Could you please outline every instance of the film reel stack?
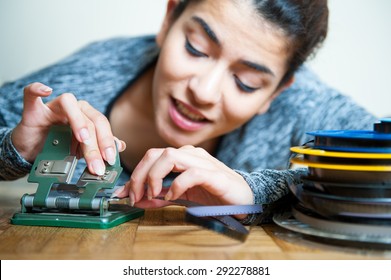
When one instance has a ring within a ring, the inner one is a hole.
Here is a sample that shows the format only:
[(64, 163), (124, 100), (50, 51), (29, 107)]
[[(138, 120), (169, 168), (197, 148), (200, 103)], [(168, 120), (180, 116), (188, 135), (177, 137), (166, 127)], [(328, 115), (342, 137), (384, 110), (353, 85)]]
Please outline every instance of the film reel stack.
[(308, 174), (302, 178), (302, 184), (289, 186), (298, 202), (293, 204), (290, 212), (281, 213), (274, 216), (274, 221), (281, 226), (308, 236), (324, 239), (330, 242), (338, 242), (342, 241), (346, 244), (377, 247), (390, 249), (391, 245), (391, 119), (382, 119), (374, 125), (374, 131), (334, 130), (326, 130), (310, 132), (308, 134), (314, 137), (313, 146), (292, 147), (291, 151), (298, 155), (291, 159), (291, 163), (308, 167)]

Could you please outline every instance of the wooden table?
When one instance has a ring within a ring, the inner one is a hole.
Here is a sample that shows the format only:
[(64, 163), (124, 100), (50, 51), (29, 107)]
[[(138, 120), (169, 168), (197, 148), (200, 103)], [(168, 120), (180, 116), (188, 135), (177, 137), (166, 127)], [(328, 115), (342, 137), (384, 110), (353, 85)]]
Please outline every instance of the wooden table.
[(151, 260), (172, 259), (212, 259), (216, 260), (229, 259), (240, 259), (275, 260), (298, 259), (302, 260), (313, 259), (321, 260), (326, 259), (391, 259), (391, 251), (365, 251), (356, 249), (332, 246), (306, 240), (298, 234), (290, 232), (273, 224), (253, 227), (247, 240), (242, 243), (184, 221), (184, 208), (177, 206), (172, 206), (159, 209), (147, 210), (144, 216), (140, 218), (107, 230), (46, 227), (18, 226), (10, 224), (9, 220), (15, 212), (20, 210), (20, 197), (25, 193), (35, 193), (35, 186), (29, 184), (23, 179), (12, 182), (0, 182), (0, 259), (7, 260), (42, 259), (46, 260), (55, 259), (91, 259), (95, 260), (104, 259), (147, 259)]

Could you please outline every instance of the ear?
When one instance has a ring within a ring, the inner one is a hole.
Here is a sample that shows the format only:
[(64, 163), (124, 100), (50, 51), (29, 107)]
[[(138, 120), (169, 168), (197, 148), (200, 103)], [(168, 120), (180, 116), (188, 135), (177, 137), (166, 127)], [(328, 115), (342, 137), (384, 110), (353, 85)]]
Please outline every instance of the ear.
[(173, 22), (174, 21), (173, 16), (173, 12), (180, 1), (181, 0), (168, 0), (167, 2), (166, 13), (159, 31), (156, 37), (156, 41), (159, 47), (161, 47), (164, 41)]
[(294, 76), (292, 76), (288, 81), (277, 89), (261, 107), (258, 112), (257, 114), (263, 114), (267, 112), (273, 100), (278, 96), (286, 89), (291, 86), (294, 82)]

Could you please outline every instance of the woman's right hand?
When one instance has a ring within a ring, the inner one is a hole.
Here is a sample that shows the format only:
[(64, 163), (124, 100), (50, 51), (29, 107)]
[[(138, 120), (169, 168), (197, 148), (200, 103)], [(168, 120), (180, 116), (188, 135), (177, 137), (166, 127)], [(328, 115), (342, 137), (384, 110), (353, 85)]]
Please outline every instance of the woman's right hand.
[(125, 148), (125, 143), (114, 137), (112, 133), (110, 124), (107, 118), (101, 113), (95, 109), (87, 101), (78, 101), (74, 95), (70, 93), (65, 93), (44, 104), (41, 98), (49, 96), (52, 92), (51, 88), (39, 82), (28, 85), (24, 90), (24, 108), (21, 121), (14, 129), (12, 133), (12, 141), (14, 146), (20, 154), (29, 162), (33, 162), (42, 149), (50, 127), (51, 125), (65, 124), (70, 125), (73, 133), (74, 143), (71, 145), (76, 148), (77, 154), (85, 158), (89, 171), (94, 174), (103, 175), (105, 171), (105, 166), (104, 161), (107, 161), (111, 165), (115, 163), (116, 155), (116, 148), (115, 141), (117, 142), (118, 150), (122, 152)]

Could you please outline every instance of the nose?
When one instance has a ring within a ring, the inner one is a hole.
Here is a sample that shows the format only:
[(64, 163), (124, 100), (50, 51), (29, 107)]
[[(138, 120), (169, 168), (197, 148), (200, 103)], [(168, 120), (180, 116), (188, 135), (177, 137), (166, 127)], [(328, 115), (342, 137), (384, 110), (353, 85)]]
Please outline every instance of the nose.
[(215, 63), (206, 68), (200, 69), (201, 70), (192, 76), (189, 82), (189, 87), (194, 98), (197, 103), (205, 105), (214, 104), (218, 103), (222, 96), (222, 85), (224, 74), (224, 66), (217, 63)]

